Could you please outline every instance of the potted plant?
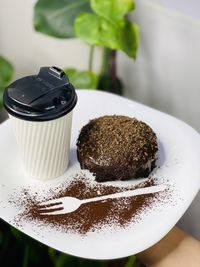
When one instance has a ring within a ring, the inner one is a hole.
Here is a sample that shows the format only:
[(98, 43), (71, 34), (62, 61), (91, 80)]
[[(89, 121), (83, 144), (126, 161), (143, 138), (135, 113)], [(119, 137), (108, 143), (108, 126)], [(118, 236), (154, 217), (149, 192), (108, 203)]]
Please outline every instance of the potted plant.
[[(138, 29), (137, 25), (129, 20), (127, 16), (135, 7), (132, 0), (109, 0), (105, 1), (95, 0), (76, 0), (72, 1), (68, 0), (59, 1), (47, 0), (38, 0), (34, 9), (34, 27), (36, 31), (58, 38), (78, 38), (89, 45), (90, 51), (88, 61), (88, 70), (79, 71), (73, 68), (64, 68), (74, 86), (77, 88), (97, 88), (119, 94), (122, 94), (123, 90), (122, 84), (120, 80), (117, 76), (116, 61), (117, 51), (120, 50), (135, 60), (138, 46)], [(94, 50), (97, 46), (101, 48), (102, 52), (101, 69), (98, 74), (93, 71)]]

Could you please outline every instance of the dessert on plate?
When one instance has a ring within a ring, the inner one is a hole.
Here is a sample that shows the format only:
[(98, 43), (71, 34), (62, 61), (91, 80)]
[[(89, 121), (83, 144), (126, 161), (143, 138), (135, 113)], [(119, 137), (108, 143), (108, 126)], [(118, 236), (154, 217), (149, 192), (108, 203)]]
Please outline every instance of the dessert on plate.
[(158, 147), (156, 134), (153, 131), (147, 124), (134, 118), (120, 115), (108, 115), (90, 120), (89, 123), (82, 127), (77, 142), (77, 156), (82, 169), (87, 169), (95, 175), (96, 181), (100, 182), (120, 180), (127, 180), (148, 177), (151, 172), (156, 166), (157, 155)]

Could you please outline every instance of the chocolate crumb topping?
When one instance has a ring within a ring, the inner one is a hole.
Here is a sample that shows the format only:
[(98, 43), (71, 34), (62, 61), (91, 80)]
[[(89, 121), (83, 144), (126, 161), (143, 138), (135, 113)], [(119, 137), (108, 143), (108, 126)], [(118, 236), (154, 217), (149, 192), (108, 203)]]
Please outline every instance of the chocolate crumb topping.
[(107, 115), (92, 120), (82, 128), (77, 141), (77, 155), (82, 169), (89, 169), (96, 176), (96, 180), (100, 182), (112, 180), (128, 180), (134, 178), (147, 177), (156, 165), (156, 153), (158, 148), (156, 135), (149, 126), (145, 123), (136, 119), (125, 116), (115, 115)]

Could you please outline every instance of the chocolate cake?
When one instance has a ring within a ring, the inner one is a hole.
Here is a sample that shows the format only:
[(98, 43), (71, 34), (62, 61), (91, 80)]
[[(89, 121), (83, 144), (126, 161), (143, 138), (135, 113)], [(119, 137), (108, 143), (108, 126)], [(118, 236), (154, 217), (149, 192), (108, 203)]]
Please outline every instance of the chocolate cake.
[(145, 123), (136, 119), (125, 116), (115, 115), (108, 116), (104, 116), (91, 120), (82, 128), (77, 141), (77, 156), (82, 169), (87, 169), (95, 175), (96, 181), (101, 182), (119, 180), (127, 180), (135, 178), (147, 177), (156, 165), (157, 154), (158, 148), (156, 135), (149, 126)]

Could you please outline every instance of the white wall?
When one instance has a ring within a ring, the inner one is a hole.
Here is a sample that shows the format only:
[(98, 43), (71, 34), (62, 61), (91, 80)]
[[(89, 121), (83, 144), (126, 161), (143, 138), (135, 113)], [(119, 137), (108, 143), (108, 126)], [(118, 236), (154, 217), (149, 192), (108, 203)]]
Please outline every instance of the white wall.
[(151, 0), (158, 4), (162, 4), (163, 6), (168, 7), (171, 9), (175, 10), (179, 12), (181, 12), (181, 14), (185, 14), (193, 17), (194, 18), (200, 18), (200, 4), (199, 0), (163, 0)]
[[(180, 0), (167, 1), (163, 0), (136, 0), (136, 11), (130, 16), (139, 23), (141, 35), (140, 47), (136, 61), (128, 59), (123, 53), (119, 53), (118, 58), (118, 71), (119, 75), (124, 81), (126, 96), (169, 113), (184, 120), (200, 131), (200, 107), (199, 103), (200, 87), (200, 20), (200, 11), (197, 0), (186, 1)], [(40, 66), (45, 65), (72, 66), (82, 69), (87, 68), (88, 46), (82, 43), (78, 40), (61, 40), (53, 38), (34, 32), (32, 24), (33, 10), (34, 0), (0, 0), (0, 54), (8, 57), (15, 67), (16, 71), (15, 78), (30, 74), (37, 73)], [(181, 221), (181, 225), (187, 230), (200, 238), (200, 224), (199, 226), (200, 212), (199, 206), (200, 200), (200, 196), (197, 196), (191, 207)], [(99, 67), (100, 50), (97, 49), (96, 53), (95, 68), (97, 71)], [(170, 7), (174, 3), (176, 11), (160, 5), (159, 2)], [(184, 14), (177, 12), (180, 6)], [(188, 16), (193, 14), (194, 18)]]
[(119, 67), (120, 75), (126, 75), (126, 94), (130, 97), (176, 116), (184, 120), (200, 131), (200, 123), (199, 119), (200, 113), (199, 97), (200, 93), (200, 77), (199, 73), (200, 65), (200, 55), (199, 51), (200, 43), (200, 20), (195, 20), (160, 6), (151, 1), (145, 0), (138, 0), (136, 12), (131, 16), (137, 21), (140, 26), (141, 34), (140, 47), (137, 59), (134, 65), (130, 60), (123, 58)]

